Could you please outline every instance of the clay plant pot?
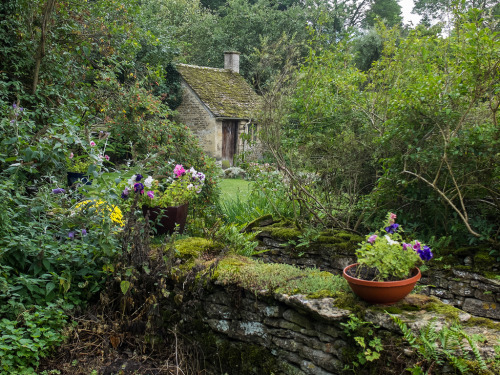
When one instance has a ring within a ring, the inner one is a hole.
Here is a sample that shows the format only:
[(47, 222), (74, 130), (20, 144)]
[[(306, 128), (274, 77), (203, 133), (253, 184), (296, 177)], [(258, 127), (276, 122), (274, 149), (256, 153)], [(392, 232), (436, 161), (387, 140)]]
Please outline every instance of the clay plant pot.
[(148, 215), (150, 221), (156, 230), (157, 235), (169, 234), (170, 236), (174, 231), (178, 223), (178, 231), (181, 235), (184, 231), (188, 210), (188, 202), (183, 205), (168, 207), (156, 207), (142, 206), (142, 210), (145, 217)]
[(348, 274), (350, 269), (358, 266), (358, 262), (346, 267), (343, 271), (343, 276), (347, 281), (349, 285), (355, 294), (362, 299), (373, 304), (391, 305), (399, 301), (408, 295), (413, 290), (415, 285), (421, 279), (421, 271), (417, 268), (412, 272), (413, 276), (407, 279), (396, 281), (372, 281), (360, 279), (353, 277)]

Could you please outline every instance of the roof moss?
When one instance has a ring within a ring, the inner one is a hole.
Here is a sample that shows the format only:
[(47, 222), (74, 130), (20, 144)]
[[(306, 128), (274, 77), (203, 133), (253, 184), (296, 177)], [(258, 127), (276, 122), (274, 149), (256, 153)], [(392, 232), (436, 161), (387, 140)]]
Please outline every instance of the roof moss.
[(252, 114), (260, 105), (261, 99), (254, 91), (241, 75), (226, 69), (211, 68), (182, 64), (177, 64), (177, 69), (188, 86), (194, 91), (215, 117), (223, 117), (249, 119), (253, 117)]

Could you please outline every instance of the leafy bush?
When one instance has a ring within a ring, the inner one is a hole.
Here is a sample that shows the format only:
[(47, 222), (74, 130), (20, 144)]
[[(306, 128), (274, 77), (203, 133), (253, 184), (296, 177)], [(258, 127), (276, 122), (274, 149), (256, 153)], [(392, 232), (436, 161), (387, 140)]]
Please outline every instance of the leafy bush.
[[(9, 318), (3, 317), (0, 321), (0, 331), (2, 334), (0, 337), (0, 374), (4, 375), (13, 374), (35, 374), (34, 368), (38, 366), (40, 359), (47, 356), (53, 348), (62, 342), (64, 338), (61, 331), (66, 324), (67, 317), (61, 308), (58, 304), (50, 303), (45, 306), (40, 306), (36, 305), (16, 316)], [(10, 304), (1, 308), (2, 317), (7, 311), (7, 316), (12, 316), (10, 309), (12, 306)]]

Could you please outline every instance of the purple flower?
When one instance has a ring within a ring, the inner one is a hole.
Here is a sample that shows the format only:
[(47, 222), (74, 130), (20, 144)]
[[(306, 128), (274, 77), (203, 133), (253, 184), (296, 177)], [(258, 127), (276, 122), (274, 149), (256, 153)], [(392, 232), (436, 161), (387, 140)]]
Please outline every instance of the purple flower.
[(147, 194), (149, 198), (153, 199), (154, 197), (154, 192), (152, 191), (148, 191)]
[(127, 187), (123, 190), (123, 191), (121, 195), (122, 200), (123, 199), (127, 199), (129, 195), (129, 191)]
[(90, 145), (92, 147), (96, 146), (96, 144), (93, 140), (92, 142), (91, 140)]
[(136, 176), (136, 180), (137, 182), (142, 181), (140, 180), (144, 177), (140, 174), (137, 174)]
[[(138, 182), (134, 184), (134, 190), (137, 194), (139, 191), (142, 195), (144, 192), (144, 186), (143, 184)], [(141, 177), (142, 179), (142, 176)]]
[(392, 224), (385, 228), (386, 232), (390, 234), (394, 234), (397, 230), (399, 226), (400, 225), (395, 223), (393, 224)]
[(56, 194), (65, 193), (65, 189), (61, 188), (55, 188), (57, 189), (53, 189), (51, 192), (52, 194)]
[(371, 244), (373, 244), (378, 236), (374, 234), (375, 235), (370, 236), (367, 241)]
[(415, 244), (413, 246), (413, 250), (417, 251), (418, 252), (421, 248), (421, 243), (419, 241), (415, 241)]
[(418, 254), (423, 261), (427, 261), (433, 258), (433, 255), (429, 246), (423, 246), (423, 248), (418, 250), (417, 251)]
[(406, 243), (402, 243), (403, 250), (405, 250), (405, 251), (413, 247), (411, 246), (413, 245)]
[(75, 232), (72, 231), (68, 233), (68, 238), (73, 240), (75, 236)]
[(87, 234), (87, 233), (86, 229), (82, 229), (81, 234), (83, 235), (81, 236), (86, 236)]
[(14, 120), (10, 120), (10, 123), (13, 124), (17, 121), (13, 119)]
[(15, 109), (17, 108), (17, 104), (15, 103), (14, 102), (12, 106), (14, 110)]

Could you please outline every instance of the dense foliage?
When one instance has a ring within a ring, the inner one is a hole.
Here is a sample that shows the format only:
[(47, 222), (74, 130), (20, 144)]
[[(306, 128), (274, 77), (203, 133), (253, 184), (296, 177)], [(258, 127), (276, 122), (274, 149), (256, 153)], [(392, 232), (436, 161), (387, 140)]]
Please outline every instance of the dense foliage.
[[(498, 6), (486, 0), (480, 10), (465, 11), (475, 5), (465, 1), (459, 13), (445, 1), (418, 1), (416, 11), (431, 14), (436, 7), (453, 17), (443, 34), (440, 26), (407, 30), (385, 28), (401, 24), (400, 6), (394, 0), (347, 0), (338, 2), (245, 0), (120, 0), (64, 1), (50, 0), (4, 0), (0, 5), (0, 199), (3, 203), (0, 220), (0, 373), (33, 374), (41, 359), (65, 339), (61, 330), (74, 310), (86, 307), (111, 277), (122, 278), (118, 265), (131, 248), (138, 248), (142, 219), (131, 203), (125, 204), (120, 198), (125, 180), (141, 172), (162, 180), (178, 163), (206, 174), (201, 193), (189, 203), (191, 233), (210, 234), (240, 254), (253, 255), (256, 244), (236, 226), (269, 212), (276, 216), (295, 218), (297, 226), (314, 225), (333, 226), (356, 231), (374, 225), (388, 209), (396, 211), (405, 227), (428, 236), (449, 236), (458, 244), (487, 240), (498, 245), (500, 200), (499, 107), (500, 103), (498, 23), (489, 16), (498, 12)], [(241, 73), (265, 96), (266, 104), (259, 122), (267, 158), (278, 167), (252, 165), (242, 158), (242, 165), (256, 182), (247, 202), (216, 210), (218, 169), (215, 160), (205, 155), (187, 126), (171, 120), (180, 101), (180, 81), (174, 62), (222, 67), (224, 50), (241, 51)], [(66, 186), (66, 172), (82, 172), (92, 185)], [(305, 245), (317, 228), (310, 227), (304, 236)], [(125, 295), (131, 285), (132, 271), (122, 280), (129, 282)]]
[[(370, 226), (386, 208), (399, 212), (405, 227), (428, 235), (451, 236), (456, 244), (488, 240), (498, 244), (500, 230), (498, 223), (500, 189), (499, 180), (499, 67), (498, 56), (500, 49), (498, 33), (494, 32), (496, 21), (490, 18), (481, 18), (481, 11), (455, 15), (453, 32), (447, 37), (418, 27), (404, 38), (398, 30), (379, 27), (378, 31), (384, 46), (381, 56), (366, 73), (358, 70), (352, 55), (353, 44), (347, 39), (326, 49), (310, 49), (310, 55), (297, 73), (292, 73), (280, 82), (292, 82), (277, 87), (268, 94), (266, 108), (261, 120), (266, 126), (264, 138), (283, 170), (289, 175), (303, 214), (313, 214), (318, 221), (356, 230), (361, 223)], [(319, 178), (311, 183), (311, 176), (298, 174), (304, 167)]]

